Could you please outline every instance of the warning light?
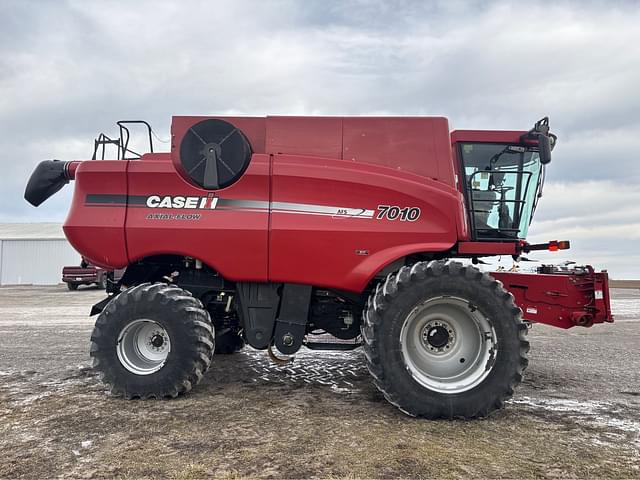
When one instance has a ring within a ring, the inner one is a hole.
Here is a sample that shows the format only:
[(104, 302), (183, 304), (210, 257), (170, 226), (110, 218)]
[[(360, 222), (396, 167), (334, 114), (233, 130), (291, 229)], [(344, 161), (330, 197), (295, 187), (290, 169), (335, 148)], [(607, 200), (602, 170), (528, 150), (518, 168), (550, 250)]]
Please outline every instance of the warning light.
[(554, 240), (546, 243), (536, 244), (521, 243), (520, 248), (523, 252), (527, 253), (531, 251), (542, 250), (546, 250), (554, 252), (560, 250), (566, 250), (570, 248), (570, 241), (560, 241)]
[(551, 251), (566, 250), (570, 248), (570, 242), (568, 241), (559, 241), (556, 240), (548, 242), (548, 250)]

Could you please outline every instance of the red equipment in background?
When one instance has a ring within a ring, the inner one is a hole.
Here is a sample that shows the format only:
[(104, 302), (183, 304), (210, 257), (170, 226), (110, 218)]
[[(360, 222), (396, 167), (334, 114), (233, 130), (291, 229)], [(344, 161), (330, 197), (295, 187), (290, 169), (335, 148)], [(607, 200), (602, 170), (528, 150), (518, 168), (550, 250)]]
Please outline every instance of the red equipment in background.
[(95, 284), (99, 288), (105, 290), (107, 283), (107, 279), (108, 271), (90, 264), (83, 259), (82, 260), (80, 266), (64, 266), (62, 272), (62, 281), (67, 284), (69, 290), (76, 290), (79, 285), (86, 285)]

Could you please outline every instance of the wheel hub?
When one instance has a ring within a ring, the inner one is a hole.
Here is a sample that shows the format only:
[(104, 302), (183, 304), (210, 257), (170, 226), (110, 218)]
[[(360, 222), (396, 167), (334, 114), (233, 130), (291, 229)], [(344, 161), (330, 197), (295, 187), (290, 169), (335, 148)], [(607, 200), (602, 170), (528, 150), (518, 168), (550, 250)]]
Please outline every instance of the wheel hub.
[(158, 322), (148, 319), (137, 319), (125, 326), (120, 332), (116, 349), (118, 358), (125, 369), (137, 375), (148, 375), (156, 372), (164, 366), (171, 349), (171, 342), (167, 332)]
[(444, 327), (439, 326), (431, 328), (427, 332), (427, 340), (430, 345), (437, 348), (441, 348), (447, 344), (449, 339), (449, 335), (447, 331)]
[(155, 349), (160, 350), (163, 345), (165, 344), (165, 340), (164, 336), (160, 333), (157, 332), (152, 335), (150, 342), (150, 345)]
[(421, 344), (425, 349), (434, 354), (443, 353), (451, 349), (455, 343), (456, 339), (456, 336), (454, 328), (450, 323), (442, 319), (427, 322), (422, 329), (420, 336)]
[(400, 334), (401, 350), (407, 369), (415, 380), (428, 389), (445, 393), (458, 393), (466, 391), (479, 384), (491, 372), (492, 360), (497, 351), (496, 333), (489, 319), (467, 301), (461, 298), (447, 296), (432, 298), (416, 306), (405, 320)]

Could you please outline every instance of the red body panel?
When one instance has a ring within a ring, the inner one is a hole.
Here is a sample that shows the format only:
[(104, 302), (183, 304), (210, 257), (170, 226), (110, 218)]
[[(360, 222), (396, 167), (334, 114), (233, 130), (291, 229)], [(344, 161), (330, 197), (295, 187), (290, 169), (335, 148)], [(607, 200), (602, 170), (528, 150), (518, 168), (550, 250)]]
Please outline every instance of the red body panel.
[[(316, 285), (360, 292), (380, 269), (395, 260), (411, 253), (447, 251), (457, 242), (456, 217), (460, 200), (458, 192), (453, 188), (433, 180), (368, 164), (354, 166), (353, 162), (298, 156), (276, 155), (273, 160), (272, 183), (272, 203), (270, 249), (270, 280)], [(372, 217), (349, 217), (279, 209), (279, 203), (321, 205), (372, 212)], [(379, 204), (418, 208), (422, 212), (416, 221), (402, 221), (377, 218)]]
[(91, 209), (86, 206), (87, 195), (121, 194), (126, 196), (127, 190), (127, 172), (128, 162), (122, 161), (86, 161), (79, 164), (75, 171), (75, 186), (72, 204), (63, 228), (66, 236), (73, 247), (92, 264), (108, 269), (121, 268), (129, 264), (129, 258), (127, 253), (124, 228), (127, 209), (112, 203), (96, 203)]
[[(151, 255), (174, 254), (194, 257), (199, 259), (231, 280), (256, 281), (268, 281), (267, 272), (268, 211), (262, 210), (216, 208), (215, 210), (165, 209), (161, 208), (133, 208), (127, 208), (126, 237), (130, 263)], [(129, 196), (169, 195), (207, 197), (211, 193), (187, 182), (177, 175), (174, 166), (168, 159), (158, 160), (156, 156), (149, 155), (141, 160), (128, 162)], [(247, 170), (239, 181), (228, 187), (215, 192), (216, 197), (234, 200), (257, 201), (269, 201), (269, 155), (255, 154)], [(197, 220), (167, 220), (149, 215), (201, 215)]]
[(514, 255), (518, 253), (515, 242), (460, 242), (458, 249), (458, 253), (465, 255)]
[(266, 152), (273, 154), (293, 154), (338, 159), (342, 159), (342, 141), (343, 119), (339, 117), (276, 117), (265, 118), (266, 130)]
[(451, 132), (451, 143), (465, 142), (482, 143), (519, 143), (522, 136), (526, 134), (526, 131), (480, 130), (455, 130)]
[[(410, 172), (421, 176), (438, 180), (451, 186), (455, 186), (455, 181), (449, 141), (448, 121), (444, 118), (355, 118), (344, 118), (343, 137), (343, 159), (359, 161), (381, 165), (397, 170)], [(397, 161), (400, 155), (401, 161)]]

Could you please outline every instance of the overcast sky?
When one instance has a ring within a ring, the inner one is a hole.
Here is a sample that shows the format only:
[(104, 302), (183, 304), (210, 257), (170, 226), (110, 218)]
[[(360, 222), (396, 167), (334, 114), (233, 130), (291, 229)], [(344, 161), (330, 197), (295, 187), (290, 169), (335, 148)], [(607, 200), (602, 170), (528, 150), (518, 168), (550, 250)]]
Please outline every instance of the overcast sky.
[(547, 258), (592, 263), (599, 268), (608, 268), (614, 278), (640, 278), (640, 164), (637, 157), (640, 146), (640, 4), (636, 2), (467, 2), (341, 1), (117, 2), (1, 0), (0, 5), (0, 133), (2, 172), (0, 222), (64, 221), (72, 190), (69, 186), (35, 210), (21, 198), (29, 175), (40, 159), (57, 158), (65, 160), (90, 158), (94, 137), (100, 132), (116, 134), (112, 124), (119, 119), (143, 118), (151, 122), (161, 138), (167, 138), (172, 114), (352, 114), (445, 115), (453, 128), (528, 129), (539, 118), (548, 114), (559, 142), (550, 165), (544, 195), (530, 231), (530, 240), (571, 239), (573, 249)]

